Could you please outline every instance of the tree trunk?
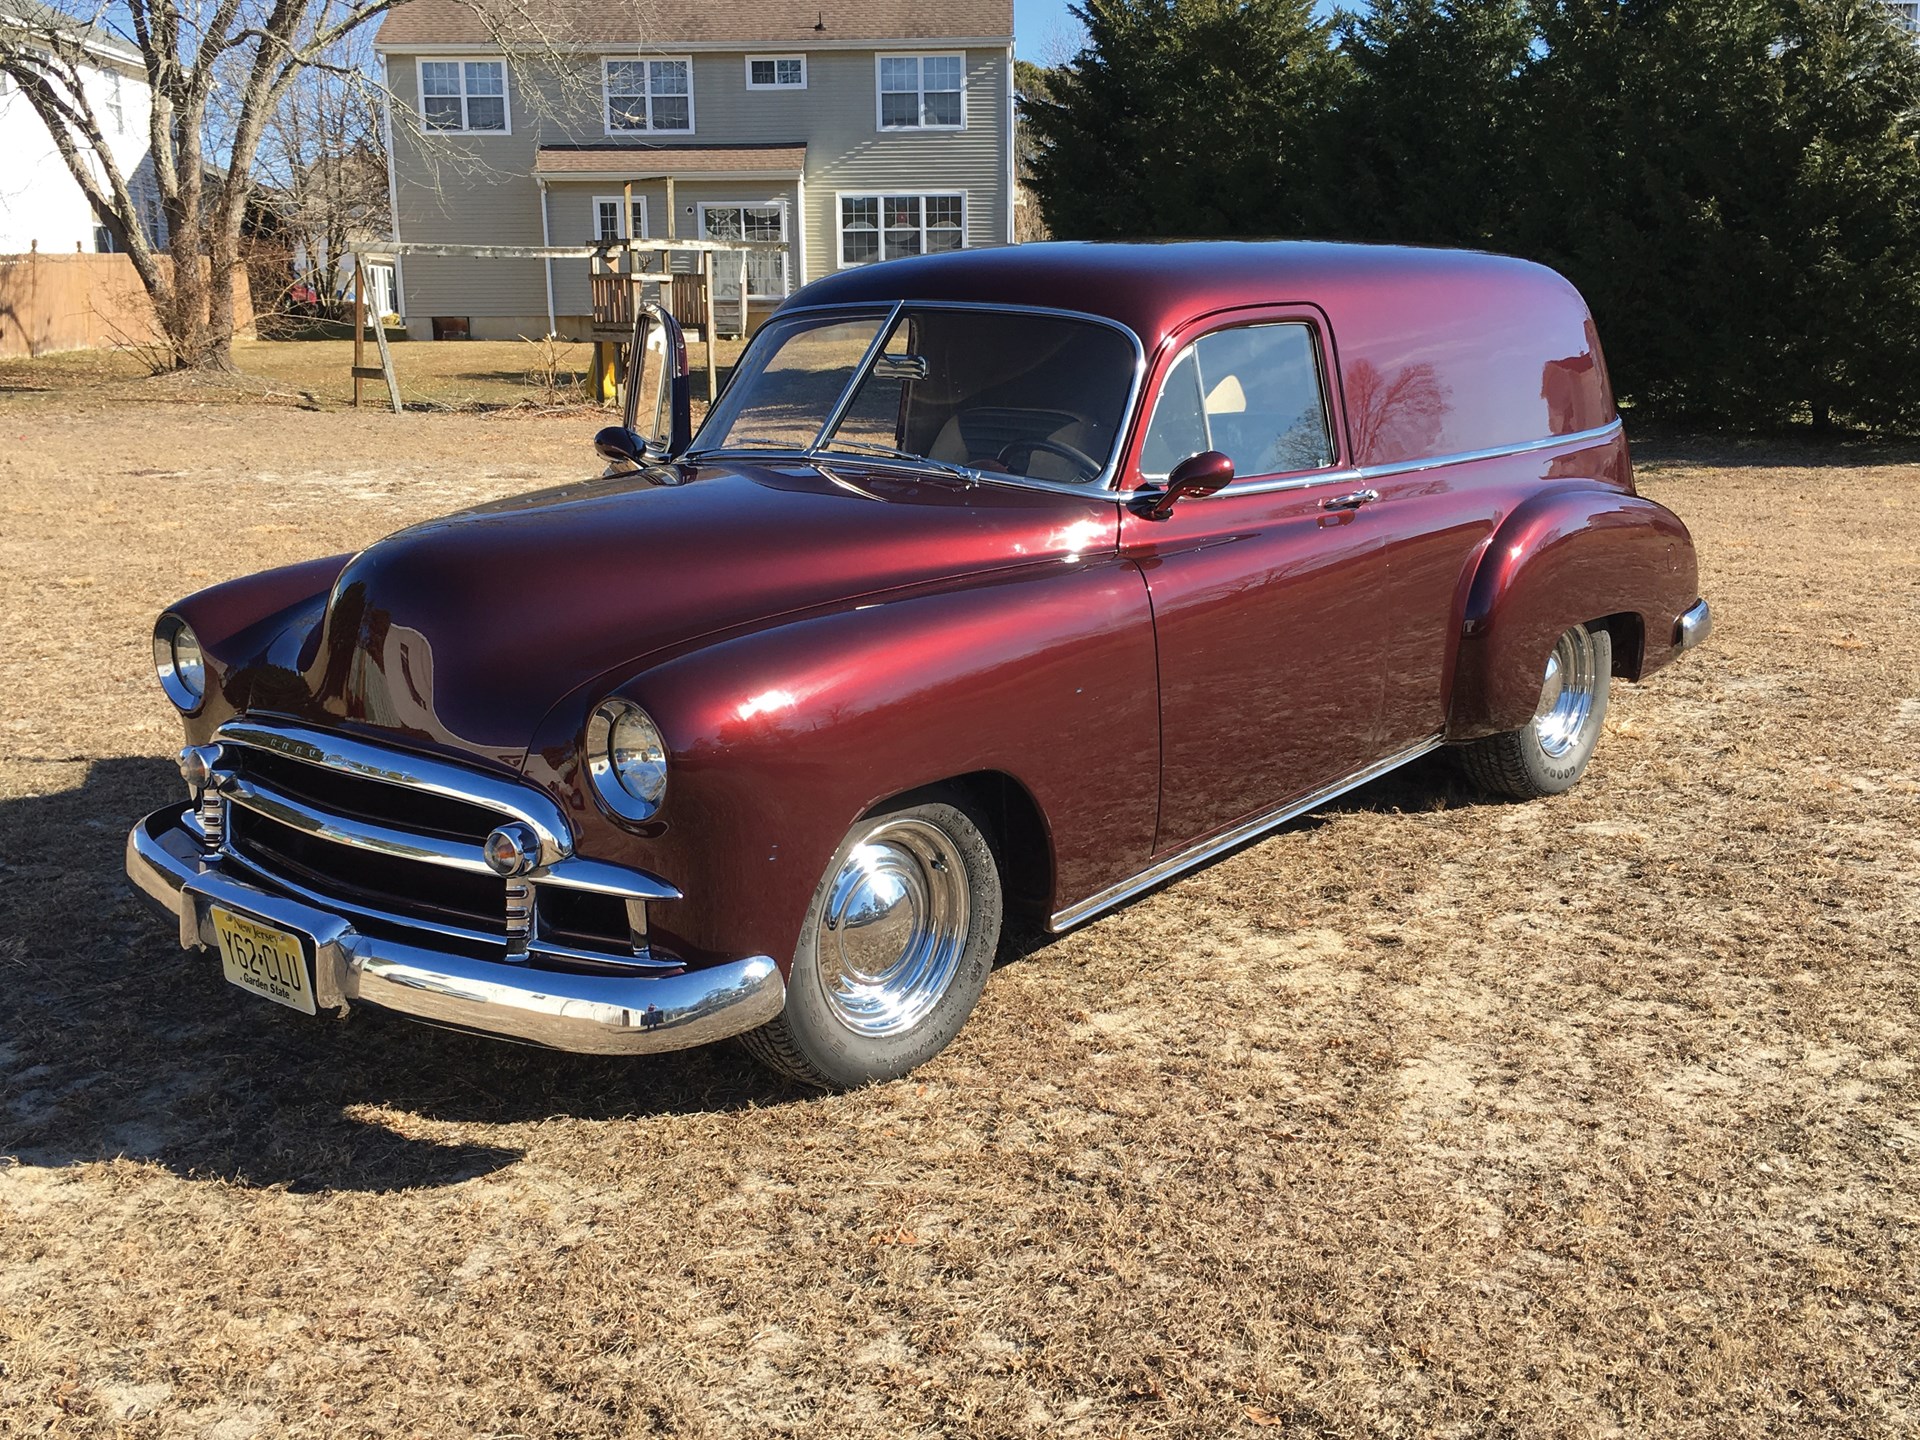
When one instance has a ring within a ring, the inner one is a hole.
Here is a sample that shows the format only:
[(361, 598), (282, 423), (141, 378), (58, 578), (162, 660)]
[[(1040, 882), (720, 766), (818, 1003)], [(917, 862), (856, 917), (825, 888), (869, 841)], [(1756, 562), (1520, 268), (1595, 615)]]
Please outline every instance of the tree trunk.
[(235, 243), (222, 235), (213, 245), (209, 257), (209, 287), (206, 356), (202, 363), (205, 368), (233, 370), (232, 343), (235, 329), (234, 280), (240, 264)]

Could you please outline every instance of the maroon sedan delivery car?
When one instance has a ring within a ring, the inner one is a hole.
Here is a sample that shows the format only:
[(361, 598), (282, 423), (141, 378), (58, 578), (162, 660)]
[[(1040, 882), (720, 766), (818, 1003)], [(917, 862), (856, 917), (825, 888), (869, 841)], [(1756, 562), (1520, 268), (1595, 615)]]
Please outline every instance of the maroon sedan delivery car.
[(904, 260), (836, 274), (799, 292), (759, 331), (696, 437), (689, 434), (684, 344), (664, 314), (650, 339), (665, 359), (654, 434), (601, 433), (617, 473), (416, 525), (364, 550), (218, 584), (169, 608), (154, 633), (160, 683), (185, 718), (188, 799), (144, 819), (129, 836), (128, 872), (239, 987), (309, 1014), (362, 1002), (437, 1023), (588, 1053), (661, 1052), (739, 1034), (764, 1061), (816, 1085), (898, 1076), (946, 1046), (977, 1002), (1010, 918), (1066, 929), (1434, 748), (1454, 744), (1481, 783), (1512, 796), (1546, 796), (1576, 783), (1600, 738), (1612, 677), (1639, 681), (1708, 634), (1688, 530), (1638, 494), (1595, 331), (1579, 294), (1549, 269), (1486, 254), (1312, 244), (1032, 245)]

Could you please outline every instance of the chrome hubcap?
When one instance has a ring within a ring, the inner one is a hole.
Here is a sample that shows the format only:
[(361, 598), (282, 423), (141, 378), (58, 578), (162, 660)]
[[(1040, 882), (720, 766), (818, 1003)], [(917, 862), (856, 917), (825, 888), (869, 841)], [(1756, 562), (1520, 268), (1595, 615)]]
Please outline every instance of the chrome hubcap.
[(969, 920), (969, 896), (964, 861), (947, 834), (917, 818), (882, 821), (857, 841), (832, 879), (815, 935), (818, 979), (829, 1010), (842, 1025), (862, 1036), (885, 1036), (912, 1029), (936, 1006), (951, 984), (965, 946)]
[(1584, 627), (1574, 627), (1562, 635), (1548, 660), (1539, 703), (1532, 723), (1543, 752), (1557, 760), (1572, 751), (1579, 742), (1591, 715), (1598, 682), (1594, 639)]

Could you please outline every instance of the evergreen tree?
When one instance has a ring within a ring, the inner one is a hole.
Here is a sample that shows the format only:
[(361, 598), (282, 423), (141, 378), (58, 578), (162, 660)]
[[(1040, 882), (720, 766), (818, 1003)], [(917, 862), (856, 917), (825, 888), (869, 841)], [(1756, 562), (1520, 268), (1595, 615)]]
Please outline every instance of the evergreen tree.
[(1363, 15), (1341, 16), (1342, 49), (1352, 64), (1352, 78), (1328, 126), (1314, 215), (1328, 232), (1354, 238), (1486, 246), (1506, 230), (1516, 171), (1526, 165), (1517, 79), (1529, 61), (1534, 35), (1521, 0), (1379, 0)]
[(1920, 149), (1920, 51), (1878, 0), (1378, 0), (1333, 26), (1313, 20), (1310, 0), (1086, 0), (1087, 47), (1023, 105), (1035, 140), (1032, 177), (1055, 233), (1067, 236), (1300, 234), (1483, 246), (1536, 259), (1566, 273), (1592, 304), (1618, 390), (1644, 413), (1751, 424), (1810, 418), (1920, 427)]
[(1313, 18), (1313, 0), (1089, 0), (1074, 8), (1089, 34), (1086, 48), (1052, 75), (1052, 98), (1031, 98), (1025, 109), (1037, 144), (1033, 176), (1053, 233), (1081, 237), (1298, 233), (1312, 192), (1313, 154), (1345, 70), (1330, 42), (1331, 24)]

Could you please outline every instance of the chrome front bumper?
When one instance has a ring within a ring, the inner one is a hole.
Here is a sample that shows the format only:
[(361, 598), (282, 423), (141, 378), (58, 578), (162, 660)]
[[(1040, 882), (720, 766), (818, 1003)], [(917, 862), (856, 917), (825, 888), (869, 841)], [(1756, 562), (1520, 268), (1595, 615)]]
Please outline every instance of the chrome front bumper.
[(217, 944), (209, 909), (218, 904), (309, 937), (314, 945), (314, 994), (320, 1005), (340, 1007), (364, 1003), (433, 1023), (583, 1054), (641, 1054), (693, 1047), (746, 1031), (775, 1018), (784, 1007), (784, 982), (776, 963), (763, 955), (677, 975), (616, 976), (560, 972), (486, 960), (361, 934), (340, 916), (262, 888), (210, 863), (195, 837), (180, 825), (182, 806), (153, 813), (131, 830), (125, 862), (132, 883), (178, 920), (181, 946), (209, 949)]

